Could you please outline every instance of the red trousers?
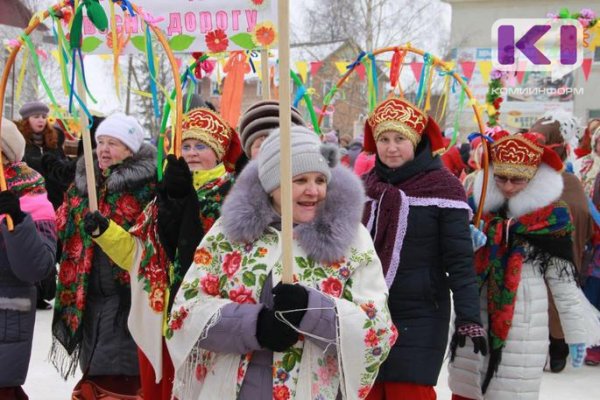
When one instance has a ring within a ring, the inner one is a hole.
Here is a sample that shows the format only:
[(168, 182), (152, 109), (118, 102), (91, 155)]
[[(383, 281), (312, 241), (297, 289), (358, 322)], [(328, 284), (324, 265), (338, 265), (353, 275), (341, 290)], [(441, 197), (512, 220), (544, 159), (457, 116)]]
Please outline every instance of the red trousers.
[(451, 400), (472, 400), (472, 399), (455, 394), (452, 394), (452, 396)]
[(437, 400), (436, 392), (432, 386), (420, 385), (412, 383), (402, 382), (378, 382), (373, 387), (366, 400)]
[(0, 400), (28, 400), (29, 398), (23, 390), (21, 386), (17, 386), (13, 387), (0, 387)]
[(174, 368), (164, 340), (163, 338), (162, 349), (163, 363), (162, 374), (162, 378), (159, 383), (155, 383), (155, 374), (151, 364), (142, 351), (138, 347), (138, 353), (140, 376), (143, 396), (144, 400), (170, 400), (172, 392), (174, 376)]

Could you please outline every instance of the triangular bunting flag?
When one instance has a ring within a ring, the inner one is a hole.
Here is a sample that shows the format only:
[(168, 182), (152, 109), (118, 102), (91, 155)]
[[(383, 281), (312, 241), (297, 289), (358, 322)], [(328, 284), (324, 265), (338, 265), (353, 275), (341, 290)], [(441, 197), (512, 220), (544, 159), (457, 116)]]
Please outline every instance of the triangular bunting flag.
[(522, 84), (525, 76), (526, 72), (525, 70), (518, 70), (516, 73), (516, 79), (519, 84)]
[(295, 63), (296, 67), (296, 70), (298, 74), (302, 79), (303, 83), (307, 83), (308, 69), (308, 63), (304, 61), (299, 61)]
[(411, 69), (415, 78), (416, 82), (419, 82), (422, 70), (423, 64), (422, 62), (414, 62), (410, 64)]
[(336, 62), (335, 63), (336, 69), (337, 69), (340, 75), (342, 75), (346, 73), (347, 69), (346, 66), (349, 64), (345, 61), (338, 61)]
[(585, 80), (587, 83), (591, 69), (593, 59), (591, 58), (587, 58), (583, 60), (582, 67), (583, 72)]
[(476, 62), (472, 61), (465, 61), (460, 63), (464, 77), (465, 76), (468, 82), (471, 78), (472, 77), (476, 64)]
[(489, 82), (492, 68), (492, 62), (490, 61), (479, 61), (478, 64), (479, 70), (481, 74), (483, 81), (483, 82), (486, 86)]
[(323, 63), (322, 61), (316, 61), (310, 63), (310, 72), (313, 77), (317, 74), (321, 67), (322, 67)]
[(52, 57), (55, 58), (56, 62), (59, 62), (60, 61), (59, 57), (59, 53), (58, 50), (52, 50), (51, 53)]
[(366, 76), (366, 69), (364, 65), (365, 64), (359, 63), (355, 68), (356, 73), (357, 73), (360, 80), (363, 81), (365, 80)]
[(518, 69), (516, 72), (516, 79), (519, 84), (523, 84), (524, 79), (527, 75), (527, 62), (525, 61), (519, 61), (518, 64)]

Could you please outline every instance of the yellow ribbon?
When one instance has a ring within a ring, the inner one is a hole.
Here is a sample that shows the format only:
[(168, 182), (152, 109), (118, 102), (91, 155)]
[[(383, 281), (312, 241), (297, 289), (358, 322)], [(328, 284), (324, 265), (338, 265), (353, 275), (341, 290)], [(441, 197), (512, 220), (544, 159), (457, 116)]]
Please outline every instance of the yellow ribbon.
[(113, 58), (113, 72), (115, 84), (115, 89), (117, 97), (120, 101), (120, 84), (119, 77), (120, 73), (119, 66), (119, 53), (120, 55), (116, 26), (115, 9), (114, 2), (110, 1), (109, 3), (110, 11), (110, 21), (112, 42)]
[(24, 52), (23, 56), (17, 84), (15, 96), (17, 101), (18, 102), (21, 96), (21, 93), (24, 80), (27, 62), (28, 56), (29, 56), (29, 52), (28, 48), (23, 48)]

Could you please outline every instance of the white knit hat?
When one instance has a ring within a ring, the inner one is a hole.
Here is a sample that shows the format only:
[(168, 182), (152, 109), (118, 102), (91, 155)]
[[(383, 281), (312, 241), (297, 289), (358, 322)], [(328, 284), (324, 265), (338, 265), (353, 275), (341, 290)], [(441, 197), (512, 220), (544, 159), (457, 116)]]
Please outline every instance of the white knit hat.
[[(322, 144), (316, 134), (305, 127), (297, 126), (293, 126), (290, 133), (291, 137), (292, 169), (292, 176), (296, 176), (303, 173), (312, 172), (319, 172), (326, 176), (328, 184), (331, 178), (331, 169), (337, 164), (338, 158), (338, 151), (334, 146), (327, 144)], [(265, 192), (270, 193), (280, 186), (280, 130), (278, 129), (270, 134), (262, 144), (258, 158), (258, 167), (259, 179)]]
[(116, 113), (107, 117), (98, 127), (95, 136), (97, 143), (100, 136), (109, 136), (118, 139), (130, 149), (133, 153), (137, 153), (143, 143), (144, 137), (144, 130), (134, 117), (128, 116), (122, 113)]
[(1, 148), (3, 153), (10, 162), (17, 162), (22, 160), (24, 155), (26, 143), (22, 134), (13, 122), (3, 117), (2, 119), (1, 138)]

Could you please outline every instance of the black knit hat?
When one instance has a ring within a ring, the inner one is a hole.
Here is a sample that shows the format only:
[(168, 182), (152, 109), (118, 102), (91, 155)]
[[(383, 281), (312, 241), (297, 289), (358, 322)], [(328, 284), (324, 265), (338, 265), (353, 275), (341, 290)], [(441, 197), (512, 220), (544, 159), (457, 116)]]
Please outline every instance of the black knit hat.
[[(240, 119), (239, 132), (243, 149), (247, 156), (250, 156), (250, 150), (253, 142), (259, 137), (268, 135), (274, 129), (279, 128), (279, 102), (275, 100), (265, 100), (254, 103), (247, 109)], [(291, 111), (291, 124), (305, 127), (307, 126), (301, 114), (296, 108), (292, 107)]]

